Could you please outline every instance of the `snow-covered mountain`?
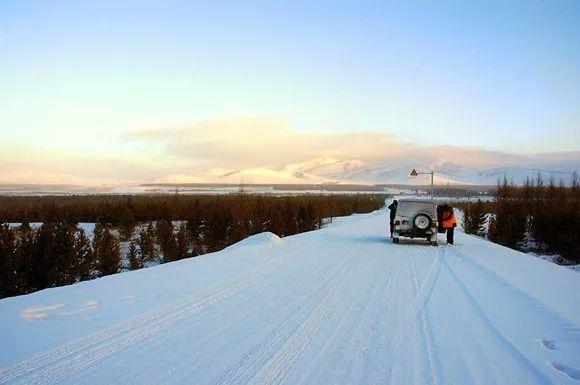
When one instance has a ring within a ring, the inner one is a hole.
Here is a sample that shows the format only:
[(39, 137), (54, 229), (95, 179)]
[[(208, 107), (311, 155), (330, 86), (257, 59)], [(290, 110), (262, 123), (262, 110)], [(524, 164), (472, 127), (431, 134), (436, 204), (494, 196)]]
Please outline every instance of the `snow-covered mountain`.
[(171, 175), (154, 179), (148, 183), (163, 184), (209, 183), (216, 184), (313, 184), (336, 183), (335, 180), (316, 175), (298, 170), (286, 169), (276, 169), (264, 167), (258, 167), (236, 170), (222, 170), (211, 170), (191, 175)]
[[(421, 172), (435, 171), (434, 180), (436, 184), (457, 184), (492, 185), (504, 177), (515, 183), (522, 183), (526, 177), (536, 177), (539, 172), (546, 181), (552, 176), (556, 179), (568, 180), (574, 171), (580, 170), (580, 151), (563, 154), (547, 154), (506, 158), (503, 163), (486, 159), (481, 160), (482, 165), (478, 165), (478, 159), (463, 156), (461, 161), (444, 157), (435, 152), (435, 156), (424, 158), (420, 162), (413, 159), (393, 159), (370, 161), (365, 161), (354, 159), (340, 159), (332, 157), (321, 157), (279, 166), (265, 166), (235, 170), (236, 169), (212, 169), (191, 175), (172, 175), (155, 179), (149, 182), (156, 183), (228, 183), (260, 184), (277, 183), (300, 184), (338, 183), (347, 184), (398, 184), (421, 185), (430, 183), (427, 174), (411, 178), (410, 171), (414, 168)], [(482, 153), (481, 158), (489, 157), (487, 153)]]
[(426, 184), (430, 182), (429, 175), (410, 176), (410, 171), (415, 168), (419, 172), (428, 172), (434, 169), (434, 183), (439, 184), (446, 184), (455, 185), (459, 184), (478, 185), (493, 185), (505, 177), (516, 184), (521, 183), (528, 177), (535, 178), (539, 172), (546, 181), (552, 176), (557, 179), (569, 180), (575, 169), (563, 169), (549, 170), (537, 168), (503, 167), (481, 169), (455, 164), (448, 161), (434, 164), (412, 164), (401, 166), (380, 166), (364, 168), (339, 174), (328, 174), (323, 176), (328, 178), (351, 182), (363, 181), (368, 183), (381, 184), (406, 184), (413, 185)]

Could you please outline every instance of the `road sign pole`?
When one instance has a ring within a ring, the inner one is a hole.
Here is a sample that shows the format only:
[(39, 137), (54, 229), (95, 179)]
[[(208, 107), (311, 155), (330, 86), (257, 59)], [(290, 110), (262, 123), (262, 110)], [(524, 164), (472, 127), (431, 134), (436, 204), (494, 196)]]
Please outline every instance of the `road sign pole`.
[(434, 172), (432, 169), (431, 174), (431, 200), (435, 199), (434, 198)]
[(417, 170), (416, 169), (412, 169), (410, 176), (417, 176), (422, 174), (423, 175), (429, 175), (430, 173), (431, 179), (431, 200), (434, 200), (434, 170), (432, 170), (429, 172), (417, 172)]

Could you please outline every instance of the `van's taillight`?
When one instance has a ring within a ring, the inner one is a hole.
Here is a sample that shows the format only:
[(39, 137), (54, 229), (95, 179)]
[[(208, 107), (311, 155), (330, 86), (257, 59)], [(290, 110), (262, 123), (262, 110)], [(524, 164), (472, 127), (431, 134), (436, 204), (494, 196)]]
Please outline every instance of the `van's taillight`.
[(400, 220), (397, 220), (393, 223), (396, 225), (400, 225), (401, 224)]

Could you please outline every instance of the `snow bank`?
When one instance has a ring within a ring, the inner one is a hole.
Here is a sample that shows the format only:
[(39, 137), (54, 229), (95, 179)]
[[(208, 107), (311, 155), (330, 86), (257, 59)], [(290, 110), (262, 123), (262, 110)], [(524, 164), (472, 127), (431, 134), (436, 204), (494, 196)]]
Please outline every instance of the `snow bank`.
[(570, 300), (570, 294), (580, 290), (580, 278), (576, 272), (568, 268), (494, 243), (476, 236), (461, 234), (458, 242), (462, 244), (458, 248), (467, 255), (477, 264), (506, 280), (511, 285), (527, 293), (566, 318), (571, 323), (580, 325), (580, 305), (575, 301)]
[(234, 250), (239, 248), (248, 247), (270, 247), (278, 245), (284, 244), (284, 240), (276, 235), (270, 232), (262, 232), (248, 237), (241, 241), (235, 244), (228, 247), (227, 250)]

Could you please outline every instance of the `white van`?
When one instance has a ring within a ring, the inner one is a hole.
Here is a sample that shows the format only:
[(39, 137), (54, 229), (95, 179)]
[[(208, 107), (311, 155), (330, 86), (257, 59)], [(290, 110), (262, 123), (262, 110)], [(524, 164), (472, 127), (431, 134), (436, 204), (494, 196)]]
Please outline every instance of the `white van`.
[(393, 238), (393, 243), (399, 243), (399, 237), (402, 236), (412, 238), (426, 238), (432, 245), (437, 246), (437, 211), (435, 203), (429, 200), (416, 200), (407, 199), (403, 200), (399, 200), (394, 221)]

